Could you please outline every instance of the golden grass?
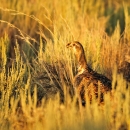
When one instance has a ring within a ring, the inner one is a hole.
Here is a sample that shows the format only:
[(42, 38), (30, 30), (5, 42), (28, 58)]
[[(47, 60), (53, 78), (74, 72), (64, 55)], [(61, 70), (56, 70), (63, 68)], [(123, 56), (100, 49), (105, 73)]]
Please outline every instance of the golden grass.
[[(106, 4), (103, 0), (98, 0), (95, 4), (94, 0), (88, 2), (75, 0), (71, 1), (56, 1), (47, 0), (49, 1), (31, 0), (20, 1), (15, 0), (8, 2), (5, 0), (1, 0), (0, 7), (0, 37), (1, 35), (0, 42), (0, 129), (3, 130), (44, 130), (42, 129), (49, 130), (53, 129), (55, 130), (78, 129), (89, 130), (109, 130), (130, 129), (130, 85), (123, 78), (123, 74), (118, 74), (118, 70), (124, 66), (125, 60), (125, 56), (129, 54), (129, 34), (130, 30), (129, 26), (130, 20), (128, 11), (129, 1), (125, 1), (121, 4), (120, 0), (116, 2), (110, 1)], [(113, 98), (111, 99), (109, 94), (105, 95), (104, 105), (100, 105), (95, 101), (91, 104), (88, 103), (85, 108), (78, 109), (75, 104), (76, 99), (72, 100), (71, 96), (73, 95), (72, 88), (73, 78), (76, 72), (76, 64), (73, 55), (66, 47), (66, 43), (75, 40), (79, 40), (84, 46), (88, 64), (96, 71), (103, 74), (112, 79), (112, 88)], [(108, 12), (113, 8), (113, 4), (115, 6), (115, 14), (119, 8), (124, 8), (125, 16), (125, 27), (123, 39), (121, 39), (120, 32), (119, 21), (114, 32), (111, 37), (107, 36), (105, 32), (106, 24), (109, 16), (105, 17), (104, 13), (107, 9)], [(22, 46), (18, 38), (15, 42), (14, 52), (15, 56), (11, 58), (12, 64), (9, 69), (7, 66), (10, 54), (14, 50), (10, 50), (12, 32), (22, 40)], [(47, 41), (47, 45), (42, 41), (42, 37)], [(40, 41), (35, 37), (38, 32)], [(61, 103), (61, 97), (64, 98), (64, 103)], [(41, 96), (44, 96), (41, 101)], [(48, 85), (52, 86), (47, 88)], [(45, 79), (46, 76), (49, 79)]]

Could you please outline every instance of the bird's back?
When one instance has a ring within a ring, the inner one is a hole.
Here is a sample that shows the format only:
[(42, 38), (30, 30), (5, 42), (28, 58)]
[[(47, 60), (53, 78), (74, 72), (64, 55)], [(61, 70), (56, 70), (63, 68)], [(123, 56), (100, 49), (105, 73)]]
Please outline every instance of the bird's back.
[(74, 86), (76, 89), (78, 93), (81, 97), (81, 100), (84, 101), (85, 101), (86, 94), (86, 92), (91, 101), (93, 95), (97, 98), (100, 92), (100, 102), (104, 101), (103, 100), (103, 95), (108, 92), (111, 91), (112, 87), (111, 86), (111, 80), (110, 80), (106, 77), (105, 76), (94, 71), (89, 71), (91, 72), (85, 71), (83, 73), (75, 76), (74, 81)]

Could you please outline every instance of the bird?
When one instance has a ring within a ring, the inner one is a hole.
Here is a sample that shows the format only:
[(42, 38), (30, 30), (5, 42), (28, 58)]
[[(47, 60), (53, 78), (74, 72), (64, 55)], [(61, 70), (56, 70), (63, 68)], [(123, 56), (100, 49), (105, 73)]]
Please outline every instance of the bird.
[(77, 73), (74, 77), (73, 83), (75, 94), (77, 95), (78, 99), (79, 100), (80, 100), (82, 105), (85, 106), (86, 102), (86, 95), (91, 103), (93, 98), (98, 99), (99, 99), (99, 103), (103, 102), (104, 99), (103, 98), (104, 94), (111, 91), (112, 89), (112, 84), (111, 80), (107, 78), (107, 77), (103, 75), (98, 73), (91, 68), (90, 68), (88, 64), (85, 56), (85, 52), (83, 47), (81, 43), (77, 41), (72, 41), (74, 42), (67, 43), (66, 46), (68, 48), (72, 48), (73, 51), (77, 61)]

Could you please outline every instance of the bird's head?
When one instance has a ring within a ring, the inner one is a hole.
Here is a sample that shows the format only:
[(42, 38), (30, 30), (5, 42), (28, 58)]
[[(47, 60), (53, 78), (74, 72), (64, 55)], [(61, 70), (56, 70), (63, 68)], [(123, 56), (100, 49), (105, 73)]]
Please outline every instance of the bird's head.
[(70, 48), (68, 47), (72, 48), (75, 54), (79, 54), (83, 52), (83, 48), (82, 44), (77, 41), (73, 41), (75, 42), (71, 42), (66, 45), (67, 48)]

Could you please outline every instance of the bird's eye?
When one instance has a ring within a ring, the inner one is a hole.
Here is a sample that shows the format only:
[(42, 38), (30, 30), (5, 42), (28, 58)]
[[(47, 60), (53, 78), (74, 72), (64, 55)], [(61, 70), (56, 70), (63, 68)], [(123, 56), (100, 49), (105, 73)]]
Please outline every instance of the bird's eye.
[(75, 46), (75, 44), (72, 45)]

